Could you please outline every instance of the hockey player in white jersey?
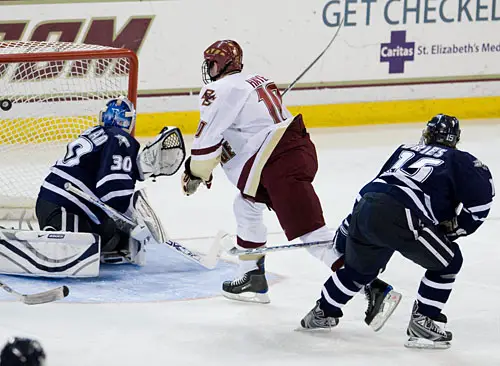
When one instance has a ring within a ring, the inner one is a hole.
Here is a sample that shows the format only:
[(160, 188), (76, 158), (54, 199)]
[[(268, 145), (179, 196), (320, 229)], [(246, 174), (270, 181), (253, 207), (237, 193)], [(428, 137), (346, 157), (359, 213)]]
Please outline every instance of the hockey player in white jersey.
[[(227, 177), (240, 191), (234, 202), (234, 212), (237, 223), (237, 245), (243, 248), (256, 248), (266, 245), (267, 231), (263, 221), (263, 212), (267, 207), (275, 212), (288, 239), (300, 238), (304, 242), (333, 240), (334, 233), (326, 227), (320, 202), (312, 185), (318, 166), (316, 151), (303, 122), (301, 115), (293, 116), (283, 104), (279, 90), (273, 80), (261, 75), (243, 73), (242, 48), (233, 40), (216, 41), (204, 51), (203, 76), (206, 86), (200, 91), (200, 120), (191, 151), (191, 156), (186, 162), (182, 182), (184, 193), (191, 196), (202, 183), (208, 188), (212, 187), (212, 170), (220, 163)], [(241, 276), (232, 281), (227, 281), (222, 284), (223, 296), (232, 299), (268, 303), (268, 286), (265, 275), (263, 255), (240, 256)], [(326, 247), (313, 247), (309, 251), (334, 270), (342, 265), (342, 255), (332, 246)], [(377, 307), (386, 294), (385, 287), (377, 296)]]
[[(136, 182), (151, 177), (174, 174), (182, 164), (185, 155), (181, 132), (177, 128), (169, 129), (165, 127), (157, 138), (139, 153), (140, 144), (131, 134), (135, 126), (136, 114), (133, 104), (125, 97), (109, 100), (99, 116), (99, 125), (86, 130), (75, 140), (68, 144), (66, 154), (55, 163), (42, 185), (36, 204), (36, 213), (40, 229), (50, 231), (84, 232), (98, 234), (101, 240), (101, 248), (100, 261), (110, 263), (126, 263), (145, 264), (145, 245), (152, 236), (156, 238), (161, 236), (161, 225), (150, 207), (142, 190), (135, 191)], [(122, 231), (113, 220), (99, 208), (65, 190), (67, 183), (100, 200), (112, 208), (133, 218), (138, 224), (131, 232)], [(138, 201), (142, 202), (141, 207), (148, 209), (137, 211)]]

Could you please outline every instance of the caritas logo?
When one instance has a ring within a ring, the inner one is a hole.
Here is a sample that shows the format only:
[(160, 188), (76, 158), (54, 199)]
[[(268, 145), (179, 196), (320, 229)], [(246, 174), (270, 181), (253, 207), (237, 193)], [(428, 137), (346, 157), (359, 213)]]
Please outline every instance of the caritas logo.
[(391, 31), (391, 41), (388, 43), (382, 43), (380, 53), (380, 62), (387, 62), (389, 65), (389, 74), (404, 73), (405, 62), (410, 61), (414, 61), (415, 51), (415, 42), (406, 42), (406, 31)]

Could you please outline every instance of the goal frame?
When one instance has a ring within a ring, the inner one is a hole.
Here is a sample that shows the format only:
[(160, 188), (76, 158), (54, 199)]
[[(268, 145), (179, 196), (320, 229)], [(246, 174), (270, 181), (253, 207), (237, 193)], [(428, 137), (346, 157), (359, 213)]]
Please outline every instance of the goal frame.
[[(54, 51), (37, 52), (31, 53), (26, 52), (16, 53), (1, 53), (2, 46), (0, 49), (0, 65), (6, 65), (18, 63), (58, 62), (70, 61), (107, 59), (111, 60), (128, 59), (128, 71), (126, 76), (128, 80), (127, 98), (132, 102), (133, 106), (137, 109), (138, 83), (138, 74), (139, 62), (138, 57), (134, 51), (124, 48), (117, 48), (96, 45), (102, 49), (93, 49)], [(30, 221), (36, 218), (34, 207), (28, 208), (24, 206), (14, 207), (0, 207), (0, 221), (19, 221), (19, 227), (20, 229), (24, 219)], [(44, 42), (21, 42), (13, 41), (22, 47), (34, 43), (46, 43)], [(131, 134), (135, 135), (135, 126)], [(82, 45), (83, 46), (93, 46), (91, 45)], [(9, 41), (4, 42), (9, 43)]]
[(134, 51), (125, 48), (115, 49), (109, 48), (111, 49), (91, 50), (80, 50), (56, 52), (25, 53), (5, 54), (0, 54), (0, 64), (38, 62), (61, 61), (71, 61), (83, 59), (112, 59), (125, 58), (129, 59), (128, 99), (131, 101), (136, 109), (137, 98), (138, 74), (138, 58)]

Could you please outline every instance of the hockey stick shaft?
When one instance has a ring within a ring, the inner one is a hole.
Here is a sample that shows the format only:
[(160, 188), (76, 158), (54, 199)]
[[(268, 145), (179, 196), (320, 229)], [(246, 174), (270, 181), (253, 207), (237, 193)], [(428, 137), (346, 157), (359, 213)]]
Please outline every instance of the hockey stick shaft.
[(56, 301), (65, 298), (69, 293), (69, 287), (65, 286), (58, 287), (47, 291), (33, 294), (22, 294), (14, 290), (9, 286), (2, 282), (0, 282), (0, 287), (7, 292), (13, 296), (19, 301), (25, 304), (30, 305), (34, 305), (46, 303)]
[(337, 37), (342, 26), (343, 26), (344, 22), (344, 18), (342, 18), (340, 23), (334, 35), (328, 44), (325, 48), (316, 58), (298, 77), (285, 89), (281, 95), (283, 96), (294, 87), (297, 82), (301, 80), (304, 75), (312, 68), (327, 51), (333, 43)]
[(284, 245), (275, 246), (271, 246), (249, 249), (239, 249), (234, 246), (229, 234), (222, 231), (218, 233), (216, 240), (218, 242), (218, 246), (225, 249), (229, 255), (243, 255), (262, 254), (266, 254), (272, 252), (276, 252), (297, 249), (319, 246), (333, 245), (333, 240), (311, 242), (305, 243), (288, 244)]
[[(65, 189), (102, 209), (106, 214), (127, 232), (131, 231), (137, 224), (130, 218), (109, 206), (100, 200), (86, 193), (69, 183), (65, 183)], [(218, 258), (206, 257), (192, 251), (178, 243), (167, 239), (163, 244), (165, 244), (170, 248), (186, 258), (199, 264), (208, 269), (213, 269), (218, 261)], [(209, 252), (213, 254), (213, 251)]]
[(264, 254), (282, 251), (306, 248), (320, 246), (324, 246), (333, 244), (332, 240), (327, 241), (323, 241), (304, 243), (290, 244), (277, 246), (265, 247), (250, 249), (239, 249), (234, 247), (227, 252), (232, 255), (241, 255)]

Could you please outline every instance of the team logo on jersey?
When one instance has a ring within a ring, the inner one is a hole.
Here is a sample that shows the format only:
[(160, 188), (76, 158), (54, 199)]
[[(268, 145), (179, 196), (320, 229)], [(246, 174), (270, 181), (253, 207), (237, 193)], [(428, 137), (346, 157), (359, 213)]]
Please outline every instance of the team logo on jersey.
[(211, 89), (207, 89), (204, 94), (203, 93), (202, 100), (203, 100), (202, 105), (207, 106), (211, 105), (216, 98), (215, 91)]
[(125, 136), (121, 135), (115, 135), (119, 142), (119, 146), (124, 145), (128, 148), (130, 147), (130, 144), (128, 140)]

